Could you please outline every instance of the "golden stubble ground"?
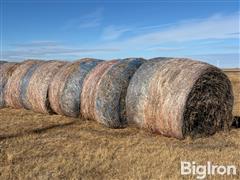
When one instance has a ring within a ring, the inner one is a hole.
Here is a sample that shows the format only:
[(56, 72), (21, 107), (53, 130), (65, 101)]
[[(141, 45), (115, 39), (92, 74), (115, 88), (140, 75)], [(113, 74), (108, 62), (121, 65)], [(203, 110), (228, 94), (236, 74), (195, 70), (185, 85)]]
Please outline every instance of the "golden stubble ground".
[(2, 109), (0, 112), (0, 179), (87, 179), (196, 179), (192, 176), (180, 176), (180, 164), (181, 160), (188, 161), (195, 161), (199, 164), (206, 164), (208, 160), (215, 164), (228, 165), (236, 165), (238, 169), (238, 176), (230, 177), (224, 177), (214, 176), (210, 179), (240, 179), (240, 129), (234, 129), (229, 132), (222, 132), (208, 138), (188, 139), (182, 141), (175, 139), (152, 134), (134, 127), (130, 127), (123, 129), (109, 129), (104, 127), (96, 122), (73, 118), (69, 118), (58, 115), (47, 115), (39, 114), (24, 110)]

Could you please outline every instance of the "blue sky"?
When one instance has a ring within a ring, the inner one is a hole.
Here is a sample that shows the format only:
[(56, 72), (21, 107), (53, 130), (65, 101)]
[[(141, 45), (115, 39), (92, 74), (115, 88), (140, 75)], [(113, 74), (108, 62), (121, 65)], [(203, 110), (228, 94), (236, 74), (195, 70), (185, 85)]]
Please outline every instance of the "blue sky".
[(1, 59), (14, 60), (18, 61), (30, 58), (45, 59), (73, 60), (85, 57), (90, 57), (102, 59), (108, 59), (132, 57), (140, 57), (149, 58), (162, 56), (179, 57), (189, 57), (195, 59), (202, 60), (221, 67), (240, 67), (239, 48), (239, 2), (230, 0), (222, 1), (146, 1), (121, 0), (113, 1), (70, 1), (45, 0), (39, 1), (35, 0), (1, 0)]

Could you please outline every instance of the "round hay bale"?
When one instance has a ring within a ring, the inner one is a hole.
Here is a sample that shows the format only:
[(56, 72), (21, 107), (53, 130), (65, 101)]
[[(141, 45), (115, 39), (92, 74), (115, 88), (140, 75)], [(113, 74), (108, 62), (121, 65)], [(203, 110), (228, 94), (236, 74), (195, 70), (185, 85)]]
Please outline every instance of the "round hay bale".
[(81, 98), (81, 102), (80, 111), (82, 116), (87, 119), (93, 119), (95, 118), (94, 113), (94, 109), (95, 99), (96, 89), (97, 85), (100, 80), (102, 75), (106, 72), (107, 69), (112, 67), (112, 66), (118, 62), (117, 60), (113, 60), (111, 61), (106, 61), (97, 65), (95, 68), (90, 71), (84, 80), (82, 89)]
[(231, 84), (226, 75), (219, 69), (206, 63), (185, 59), (167, 59), (163, 60), (153, 59), (143, 64), (136, 72), (130, 82), (128, 89), (126, 100), (127, 115), (129, 123), (135, 123), (139, 126), (164, 135), (182, 139), (187, 136), (195, 137), (202, 136), (207, 136), (213, 134), (218, 131), (224, 129), (228, 129), (232, 123), (232, 118), (233, 96)]
[(26, 92), (29, 82), (30, 79), (32, 75), (36, 69), (43, 61), (35, 60), (27, 60), (23, 62), (16, 68), (16, 69), (12, 75), (9, 79), (5, 89), (5, 98), (7, 106), (9, 106), (15, 108), (24, 108), (29, 109), (29, 103), (27, 98), (26, 97)]
[(29, 84), (27, 88), (26, 97), (30, 103), (31, 109), (32, 110), (36, 112), (44, 113), (48, 114), (53, 113), (52, 108), (51, 110), (50, 103), (48, 97), (48, 91), (50, 83), (52, 80), (54, 76), (59, 70), (60, 68), (66, 64), (66, 62), (56, 61), (49, 61), (42, 64), (35, 70), (30, 79)]
[(56, 74), (53, 79), (50, 85), (49, 90), (49, 99), (52, 110), (58, 114), (74, 117), (78, 117), (80, 113), (80, 95), (82, 91), (82, 86), (84, 79), (86, 76), (90, 71), (92, 69), (98, 64), (104, 62), (101, 60), (94, 59), (84, 58), (86, 59), (79, 60), (73, 63), (67, 64), (60, 69)]
[(8, 80), (11, 76), (14, 71), (18, 66), (20, 64), (16, 63), (10, 62), (9, 63), (5, 63), (0, 65), (0, 108), (4, 108), (6, 106), (4, 94), (6, 83), (7, 85)]
[[(116, 128), (124, 127), (126, 124), (126, 116), (125, 99), (128, 85), (131, 78), (134, 73), (142, 64), (145, 60), (138, 58), (130, 58), (119, 61), (106, 69), (104, 73), (98, 76), (99, 80), (95, 87), (94, 86), (95, 92), (93, 102), (93, 110), (92, 108), (93, 115), (93, 119), (107, 126), (107, 127)], [(84, 92), (82, 95), (85, 96)]]

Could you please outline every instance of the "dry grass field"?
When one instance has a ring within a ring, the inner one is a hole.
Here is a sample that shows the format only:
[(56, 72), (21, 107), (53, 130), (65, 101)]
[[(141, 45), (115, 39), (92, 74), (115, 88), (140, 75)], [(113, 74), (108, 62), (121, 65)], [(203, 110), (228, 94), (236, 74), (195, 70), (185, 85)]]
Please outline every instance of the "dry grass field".
[[(172, 138), (167, 138), (159, 135), (155, 135), (133, 127), (129, 127), (124, 129), (109, 129), (102, 126), (95, 122), (79, 119), (65, 117), (58, 115), (47, 115), (39, 114), (24, 110), (2, 109), (0, 113), (0, 179), (87, 179), (181, 179), (184, 177), (180, 175), (180, 160), (195, 161), (200, 164), (205, 164), (208, 160), (215, 164), (230, 165), (236, 165), (238, 169), (238, 175), (227, 179), (240, 179), (240, 129), (233, 129), (229, 132), (222, 132), (208, 138), (188, 139), (182, 141)], [(194, 176), (187, 176), (186, 179), (194, 179)], [(220, 179), (214, 175), (213, 179)]]

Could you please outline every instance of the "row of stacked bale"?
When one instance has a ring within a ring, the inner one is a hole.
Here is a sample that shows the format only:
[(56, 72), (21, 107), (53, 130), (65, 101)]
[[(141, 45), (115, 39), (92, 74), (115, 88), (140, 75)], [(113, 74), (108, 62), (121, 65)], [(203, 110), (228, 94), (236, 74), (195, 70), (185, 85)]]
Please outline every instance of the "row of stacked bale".
[(232, 116), (233, 96), (231, 84), (226, 75), (219, 69), (206, 63), (185, 59), (163, 58), (157, 58), (149, 60), (145, 60), (140, 58), (131, 58), (120, 60), (103, 61), (103, 60), (85, 58), (74, 62), (30, 60), (18, 64), (4, 62), (0, 63), (1, 80), (0, 97), (0, 103), (1, 107), (8, 106), (15, 108), (24, 108), (37, 112), (50, 114), (54, 113), (74, 117), (82, 116), (87, 119), (92, 119), (112, 128), (121, 128), (131, 124), (135, 124), (142, 128), (148, 129), (153, 132), (181, 139), (187, 136), (195, 136), (210, 135), (220, 130), (229, 129), (232, 122)]

